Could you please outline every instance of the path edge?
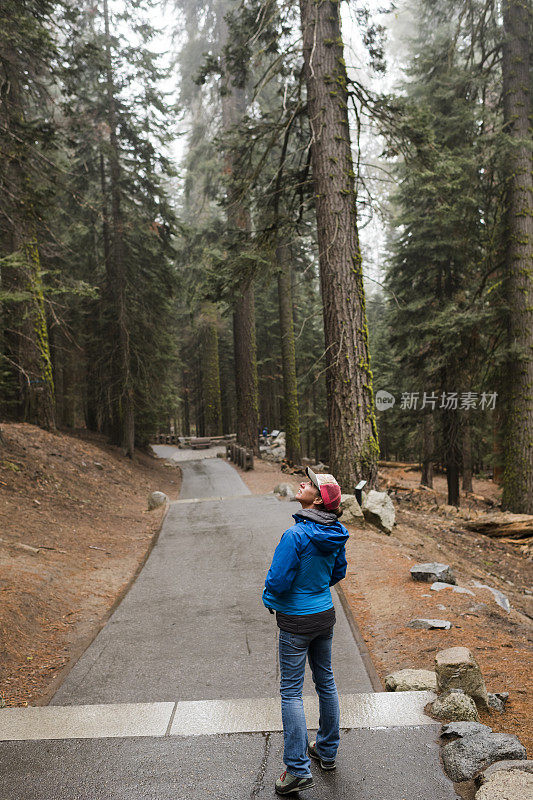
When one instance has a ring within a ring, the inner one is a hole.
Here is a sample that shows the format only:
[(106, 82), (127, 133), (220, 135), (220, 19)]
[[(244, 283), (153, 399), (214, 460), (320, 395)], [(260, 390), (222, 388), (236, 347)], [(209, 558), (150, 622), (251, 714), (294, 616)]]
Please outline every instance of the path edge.
[(385, 692), (385, 689), (372, 659), (370, 652), (364, 640), (341, 584), (337, 583), (335, 588), (360, 654), (372, 686), (375, 692)]
[(170, 508), (170, 502), (167, 498), (163, 515), (159, 525), (149, 543), (146, 551), (131, 577), (116, 598), (111, 606), (95, 627), (94, 631), (82, 639), (73, 651), (68, 663), (58, 672), (46, 691), (39, 699), (35, 701), (34, 706), (48, 706), (70, 672), (104, 627), (130, 590), (144, 567), (158, 540)]

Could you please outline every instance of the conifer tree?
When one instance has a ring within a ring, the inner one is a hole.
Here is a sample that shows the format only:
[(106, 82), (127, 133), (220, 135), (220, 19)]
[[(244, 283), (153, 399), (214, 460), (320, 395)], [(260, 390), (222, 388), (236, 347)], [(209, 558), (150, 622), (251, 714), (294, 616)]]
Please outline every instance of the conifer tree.
[(362, 478), (367, 479), (369, 489), (377, 484), (378, 443), (369, 355), (361, 256), (358, 238), (356, 211), (356, 195), (348, 119), (348, 91), (340, 24), (339, 3), (317, 3), (312, 0), (300, 0), (301, 19), (308, 111), (311, 128), (311, 153), (316, 209), (327, 370), (326, 374), (331, 470), (348, 492)]
[(503, 4), (504, 33), (502, 69), (503, 73), (503, 112), (507, 157), (505, 163), (507, 195), (506, 199), (505, 262), (508, 317), (509, 356), (507, 361), (503, 489), (503, 506), (517, 513), (533, 514), (533, 176), (531, 116), (531, 35), (533, 30), (531, 6), (523, 0), (506, 0)]
[(18, 417), (48, 428), (55, 427), (54, 407), (55, 402), (47, 317), (46, 316), (39, 234), (39, 221), (44, 188), (41, 173), (49, 168), (45, 152), (51, 133), (49, 125), (51, 114), (47, 101), (47, 91), (53, 81), (52, 71), (55, 49), (49, 29), (54, 4), (46, 2), (3, 3), (0, 36), (0, 246), (3, 316), (3, 368), (17, 376), (17, 384), (5, 387), (17, 396)]

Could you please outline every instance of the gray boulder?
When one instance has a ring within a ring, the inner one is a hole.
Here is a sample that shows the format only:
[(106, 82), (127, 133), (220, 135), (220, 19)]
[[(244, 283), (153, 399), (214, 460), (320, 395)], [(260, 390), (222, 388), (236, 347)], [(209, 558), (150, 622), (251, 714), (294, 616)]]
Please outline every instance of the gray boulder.
[(495, 763), (490, 766), (476, 778), (476, 783), (478, 786), (485, 782), (491, 775), (500, 770), (517, 770), (528, 772), (533, 774), (533, 760), (504, 760)]
[(415, 564), (410, 570), (411, 577), (416, 581), (431, 583), (439, 582), (456, 585), (456, 580), (449, 565), (442, 564), (437, 562), (429, 562), (431, 563)]
[(364, 516), (361, 508), (354, 495), (348, 494), (341, 494), (340, 508), (343, 512), (342, 517), (342, 522), (347, 523), (364, 522)]
[(504, 733), (482, 732), (458, 739), (443, 746), (441, 753), (445, 771), (452, 781), (458, 782), (472, 780), (477, 774), (495, 762), (507, 759), (526, 759), (526, 750), (516, 736)]
[(475, 702), (484, 708), (489, 708), (489, 700), (481, 670), (472, 653), (466, 647), (453, 647), (437, 653), (435, 660), (435, 669), (437, 676), (437, 687), (440, 692), (445, 692), (451, 689), (460, 689), (473, 698)]
[(291, 501), (295, 499), (295, 493), (292, 486), (287, 483), (281, 483), (274, 488), (273, 492), (281, 497), (286, 497)]
[(488, 699), (489, 707), (501, 713), (503, 713), (505, 709), (505, 704), (508, 698), (508, 693), (494, 693), (488, 692)]
[(167, 502), (168, 498), (166, 494), (162, 492), (158, 491), (154, 491), (149, 495), (148, 500), (148, 510), (150, 511), (162, 506)]
[(437, 698), (431, 705), (431, 713), (438, 719), (445, 719), (455, 721), (469, 721), (478, 722), (479, 718), (476, 706), (472, 698), (463, 692), (457, 690), (453, 690)]
[(395, 509), (392, 500), (386, 492), (380, 492), (372, 490), (367, 493), (363, 493), (363, 503), (362, 510), (366, 520), (377, 527), (385, 533), (390, 534), (395, 523)]
[(510, 613), (511, 607), (508, 598), (500, 591), (492, 587), (483, 584), (478, 581), (474, 581), (473, 584), (475, 587), (486, 589), (492, 593), (496, 603), (508, 613)]
[(407, 625), (407, 627), (418, 629), (428, 630), (435, 629), (441, 629), (448, 630), (452, 627), (451, 622), (446, 620), (432, 619), (425, 619), (414, 619), (410, 621)]
[(430, 588), (433, 591), (440, 591), (444, 589), (449, 589), (456, 593), (469, 594), (475, 597), (475, 593), (470, 590), (466, 588), (439, 581), (435, 581)]
[(533, 800), (533, 774), (527, 771), (517, 770), (499, 770), (489, 777), (488, 779), (477, 792), (475, 796), (475, 800), (522, 800)]
[(483, 732), (491, 732), (491, 728), (478, 722), (472, 721), (457, 721), (442, 726), (440, 737), (443, 739), (450, 739), (454, 737), (464, 738), (462, 737)]
[(403, 669), (390, 674), (385, 677), (385, 687), (387, 691), (436, 691), (436, 675), (434, 671), (419, 669)]

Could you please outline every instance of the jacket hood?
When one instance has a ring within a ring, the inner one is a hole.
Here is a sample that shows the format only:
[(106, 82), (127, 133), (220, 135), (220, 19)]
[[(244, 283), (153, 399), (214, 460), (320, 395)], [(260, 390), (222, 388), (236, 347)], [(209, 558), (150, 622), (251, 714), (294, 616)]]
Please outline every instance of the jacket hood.
[(303, 519), (312, 523), (306, 532), (317, 548), (324, 553), (330, 553), (336, 551), (346, 542), (349, 537), (347, 530), (338, 521), (336, 514), (327, 511), (302, 509), (301, 511), (293, 515), (296, 523)]

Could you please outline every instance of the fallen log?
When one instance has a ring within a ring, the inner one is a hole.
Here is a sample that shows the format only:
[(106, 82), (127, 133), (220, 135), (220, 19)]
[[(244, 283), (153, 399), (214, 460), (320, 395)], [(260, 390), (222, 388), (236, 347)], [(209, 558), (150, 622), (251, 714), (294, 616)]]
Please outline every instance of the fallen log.
[(385, 461), (380, 460), (378, 463), (378, 467), (385, 468), (395, 468), (419, 470), (421, 468), (419, 464), (414, 462)]
[(533, 535), (533, 515), (529, 515), (513, 514), (509, 512), (503, 512), (485, 515), (464, 523), (464, 527), (468, 530), (496, 538), (507, 537), (514, 540), (519, 540), (527, 538)]
[(466, 495), (469, 500), (474, 500), (478, 502), (482, 502), (488, 504), (486, 505), (495, 506), (497, 501), (478, 494), (471, 492), (466, 493)]

